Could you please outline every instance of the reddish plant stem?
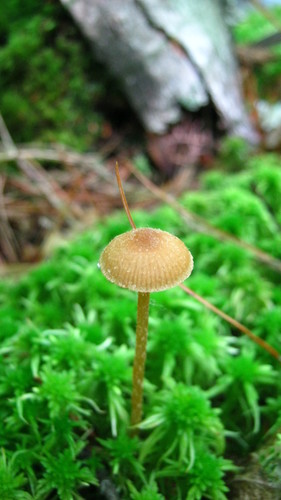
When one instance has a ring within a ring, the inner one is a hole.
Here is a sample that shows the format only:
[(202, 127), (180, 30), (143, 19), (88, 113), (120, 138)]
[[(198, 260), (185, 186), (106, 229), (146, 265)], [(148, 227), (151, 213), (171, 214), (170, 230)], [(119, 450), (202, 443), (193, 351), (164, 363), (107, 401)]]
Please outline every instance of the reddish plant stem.
[(125, 211), (128, 218), (130, 224), (133, 229), (136, 229), (136, 226), (132, 218), (127, 201), (124, 190), (123, 189), (122, 183), (119, 170), (118, 162), (116, 162), (115, 171), (117, 181), (119, 190), (123, 205)]
[(200, 302), (206, 307), (211, 310), (239, 330), (248, 336), (248, 337), (265, 350), (272, 356), (275, 358), (281, 363), (281, 354), (265, 341), (259, 337), (255, 335), (252, 331), (216, 307), (204, 299), (193, 291), (181, 283), (180, 287), (187, 293)]

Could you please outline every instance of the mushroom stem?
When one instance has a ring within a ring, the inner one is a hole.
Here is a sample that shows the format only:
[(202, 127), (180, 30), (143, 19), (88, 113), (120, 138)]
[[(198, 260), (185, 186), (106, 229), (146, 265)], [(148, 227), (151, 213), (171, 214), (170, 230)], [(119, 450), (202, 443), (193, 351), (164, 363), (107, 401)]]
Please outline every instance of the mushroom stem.
[[(142, 416), (143, 385), (145, 367), (148, 326), (149, 304), (150, 294), (139, 292), (138, 295), (137, 321), (136, 332), (136, 345), (133, 369), (132, 407), (131, 408), (131, 425), (135, 426), (140, 423)], [(139, 431), (135, 428), (133, 428), (131, 434), (136, 435)]]

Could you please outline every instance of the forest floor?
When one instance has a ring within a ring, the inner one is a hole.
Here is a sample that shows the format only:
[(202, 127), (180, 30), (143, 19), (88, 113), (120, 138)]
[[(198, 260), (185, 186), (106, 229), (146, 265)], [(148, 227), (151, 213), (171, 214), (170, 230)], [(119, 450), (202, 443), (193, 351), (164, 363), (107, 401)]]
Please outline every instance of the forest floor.
[[(121, 91), (100, 65), (92, 60), (87, 45), (66, 12), (58, 2), (50, 1), (42, 8), (32, 0), (23, 7), (17, 1), (3, 9), (3, 22), (0, 26), (0, 63), (6, 75), (0, 84), (0, 107), (1, 111), (0, 134), (2, 145), (0, 149), (1, 174), (0, 178), (1, 236), (0, 259), (3, 272), (7, 272), (6, 264), (13, 264), (9, 268), (11, 272), (21, 263), (27, 265), (40, 261), (50, 250), (56, 240), (65, 237), (69, 231), (85, 227), (101, 216), (110, 213), (121, 206), (114, 176), (115, 161), (119, 162), (122, 179), (126, 182), (127, 195), (132, 208), (149, 208), (160, 200), (168, 202), (167, 192), (176, 197), (187, 190), (198, 189), (198, 174), (218, 166), (224, 169), (238, 169), (252, 153), (247, 144), (236, 138), (225, 139), (217, 136), (204, 121), (187, 115), (182, 123), (162, 137), (156, 137), (146, 133), (136, 119)], [(281, 46), (265, 47), (262, 60), (252, 63), (257, 54), (253, 47), (245, 54), (245, 45), (253, 42), (253, 30), (259, 39), (265, 37), (280, 20), (280, 7), (272, 11), (252, 12), (249, 21), (237, 27), (235, 34), (240, 59), (246, 99), (255, 127), (259, 131), (261, 140), (258, 152), (280, 151), (280, 139), (268, 148), (267, 133), (263, 128), (255, 106), (258, 99), (266, 99), (270, 102), (279, 101), (278, 88), (281, 71), (278, 56)], [(158, 192), (150, 182), (158, 185)], [(68, 77), (68, 88), (64, 85)]]

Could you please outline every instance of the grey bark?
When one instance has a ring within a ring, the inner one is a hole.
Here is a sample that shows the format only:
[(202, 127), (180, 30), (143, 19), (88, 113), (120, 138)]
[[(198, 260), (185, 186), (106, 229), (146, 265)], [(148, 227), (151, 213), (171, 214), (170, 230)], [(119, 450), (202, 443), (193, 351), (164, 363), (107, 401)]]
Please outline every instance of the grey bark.
[(178, 122), (183, 108), (194, 112), (212, 101), (222, 119), (223, 127), (254, 142), (255, 136), (244, 108), (237, 68), (229, 34), (221, 13), (220, 0), (71, 0), (60, 0), (69, 10), (84, 34), (89, 40), (97, 57), (107, 66), (110, 71), (121, 83), (130, 102), (146, 129), (156, 133), (164, 133), (169, 125)]

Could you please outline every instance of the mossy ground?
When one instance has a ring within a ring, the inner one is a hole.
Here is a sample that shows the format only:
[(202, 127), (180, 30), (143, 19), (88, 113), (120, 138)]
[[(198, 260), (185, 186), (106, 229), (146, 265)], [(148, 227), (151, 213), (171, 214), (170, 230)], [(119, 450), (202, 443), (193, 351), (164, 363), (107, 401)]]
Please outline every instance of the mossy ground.
[[(105, 477), (122, 498), (145, 499), (176, 498), (180, 499), (227, 498), (228, 470), (234, 469), (233, 464), (257, 449), (278, 432), (281, 424), (280, 375), (278, 363), (259, 347), (177, 288), (152, 295), (145, 391), (144, 419), (139, 438), (130, 439), (127, 435), (135, 336), (136, 294), (119, 288), (106, 281), (97, 265), (100, 253), (113, 236), (129, 229), (126, 215), (117, 213), (57, 250), (54, 256), (15, 283), (2, 281), (0, 295), (1, 364), (0, 369), (1, 420), (0, 441), (3, 452), (0, 474), (7, 479), (0, 484), (0, 496), (3, 500), (15, 498), (59, 499), (86, 498), (85, 488), (99, 488)], [(209, 235), (192, 232), (171, 208), (163, 206), (151, 213), (135, 212), (134, 217), (137, 226), (159, 227), (180, 236), (194, 255), (195, 267), (188, 285), (215, 305), (244, 323), (280, 351), (281, 301), (280, 276), (270, 268), (256, 262), (246, 251), (233, 244), (220, 242)], [(227, 174), (216, 170), (203, 177), (201, 191), (183, 196), (182, 203), (217, 226), (280, 258), (280, 206), (277, 201), (281, 186), (278, 156), (264, 156), (250, 159), (245, 171)], [(277, 483), (278, 454), (271, 450), (270, 455), (260, 457)], [(269, 456), (276, 460), (270, 465)]]

